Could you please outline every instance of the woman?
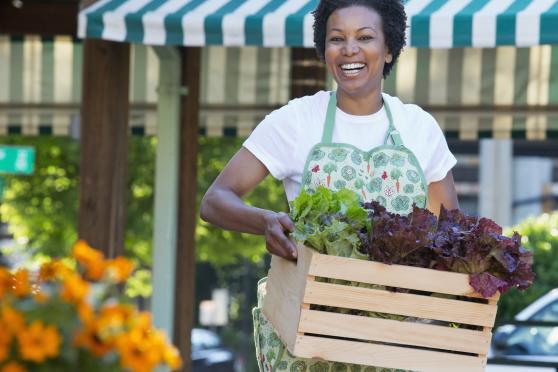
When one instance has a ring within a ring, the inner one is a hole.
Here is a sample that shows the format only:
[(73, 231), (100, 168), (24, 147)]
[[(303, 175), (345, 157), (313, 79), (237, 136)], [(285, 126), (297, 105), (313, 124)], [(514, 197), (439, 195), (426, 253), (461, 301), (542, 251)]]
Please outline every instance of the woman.
[[(309, 191), (320, 185), (333, 189), (348, 188), (357, 192), (366, 200), (378, 200), (389, 210), (404, 214), (409, 212), (413, 203), (438, 213), (441, 205), (451, 209), (458, 207), (451, 169), (456, 162), (435, 119), (416, 105), (403, 104), (399, 99), (382, 93), (382, 78), (387, 77), (405, 43), (406, 18), (403, 5), (399, 0), (321, 0), (315, 12), (314, 40), (318, 55), (324, 60), (337, 85), (336, 92), (319, 92), (314, 95), (292, 100), (286, 105), (268, 115), (257, 127), (208, 190), (202, 202), (200, 214), (204, 220), (227, 229), (265, 236), (267, 251), (290, 260), (296, 260), (296, 247), (288, 237), (294, 226), (286, 213), (266, 210), (246, 205), (241, 198), (255, 187), (269, 174), (283, 181), (288, 201), (293, 200), (302, 188)], [(260, 369), (268, 370), (290, 366), (290, 370), (302, 370), (315, 365), (311, 370), (328, 370), (328, 362), (292, 359), (284, 350), (256, 308), (256, 339)], [(271, 339), (262, 343), (261, 337)]]

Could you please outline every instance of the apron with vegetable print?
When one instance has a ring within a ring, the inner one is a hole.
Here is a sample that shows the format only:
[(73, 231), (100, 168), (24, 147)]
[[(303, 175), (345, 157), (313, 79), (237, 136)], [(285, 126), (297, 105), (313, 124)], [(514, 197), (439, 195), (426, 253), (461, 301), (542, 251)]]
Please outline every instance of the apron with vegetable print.
[[(412, 151), (404, 146), (400, 135), (394, 126), (391, 111), (384, 96), (384, 105), (389, 122), (384, 144), (366, 152), (352, 145), (332, 142), (332, 138), (337, 104), (335, 92), (332, 92), (328, 106), (322, 141), (312, 148), (306, 162), (302, 179), (302, 189), (311, 192), (320, 185), (333, 190), (347, 188), (356, 192), (364, 202), (375, 200), (384, 206), (388, 211), (404, 215), (410, 213), (414, 204), (422, 208), (426, 207), (427, 197), (427, 186), (423, 171)], [(260, 372), (282, 371), (295, 372), (390, 372), (396, 370), (385, 368), (364, 366), (310, 359), (296, 358), (290, 354), (277, 335), (261, 310), (265, 293), (265, 278), (258, 283), (258, 307), (253, 309), (254, 332), (256, 351)]]

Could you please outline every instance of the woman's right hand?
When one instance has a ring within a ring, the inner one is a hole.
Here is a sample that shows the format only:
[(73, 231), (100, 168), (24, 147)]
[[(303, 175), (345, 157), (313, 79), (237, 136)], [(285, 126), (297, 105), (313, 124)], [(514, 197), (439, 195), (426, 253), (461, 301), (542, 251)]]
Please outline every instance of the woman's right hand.
[(264, 216), (265, 223), (265, 230), (266, 248), (270, 253), (284, 258), (288, 260), (296, 261), (297, 257), (297, 248), (295, 244), (288, 236), (288, 234), (294, 232), (294, 224), (286, 213), (282, 212), (277, 213), (271, 211)]

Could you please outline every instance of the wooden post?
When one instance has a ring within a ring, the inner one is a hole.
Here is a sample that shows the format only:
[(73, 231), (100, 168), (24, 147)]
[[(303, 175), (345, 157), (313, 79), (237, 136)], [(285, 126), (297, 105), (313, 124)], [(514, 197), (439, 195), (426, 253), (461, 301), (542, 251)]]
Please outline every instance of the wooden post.
[(180, 138), (180, 169), (179, 192), (178, 225), (178, 235), (176, 259), (175, 303), (174, 320), (174, 343), (179, 349), (184, 362), (183, 372), (191, 372), (191, 349), (190, 336), (193, 323), (195, 296), (195, 230), (197, 219), (196, 203), (197, 195), (197, 165), (198, 143), (199, 93), (201, 62), (201, 48), (183, 47), (181, 51), (182, 59), (182, 85), (186, 87), (188, 91), (187, 95), (182, 97), (181, 129)]
[(103, 251), (108, 258), (123, 254), (125, 223), (125, 207), (127, 172), (129, 91), (129, 67), (130, 49), (129, 44), (97, 40), (85, 40), (83, 44), (84, 53), (82, 102), (81, 109), (81, 145), (78, 235), (94, 247)]
[(291, 98), (295, 98), (313, 94), (320, 90), (325, 89), (326, 73), (325, 63), (319, 60), (314, 49), (302, 48), (291, 48)]

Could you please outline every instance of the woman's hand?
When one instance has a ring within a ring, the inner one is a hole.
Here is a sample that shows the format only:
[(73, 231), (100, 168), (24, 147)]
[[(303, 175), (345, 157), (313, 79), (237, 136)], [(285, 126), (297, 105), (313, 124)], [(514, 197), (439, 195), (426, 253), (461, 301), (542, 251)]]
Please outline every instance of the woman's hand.
[(288, 238), (287, 234), (294, 231), (294, 224), (286, 213), (282, 212), (277, 213), (273, 212), (269, 212), (264, 218), (265, 224), (265, 230), (266, 248), (270, 253), (284, 258), (290, 260), (297, 260), (297, 248), (293, 241)]

